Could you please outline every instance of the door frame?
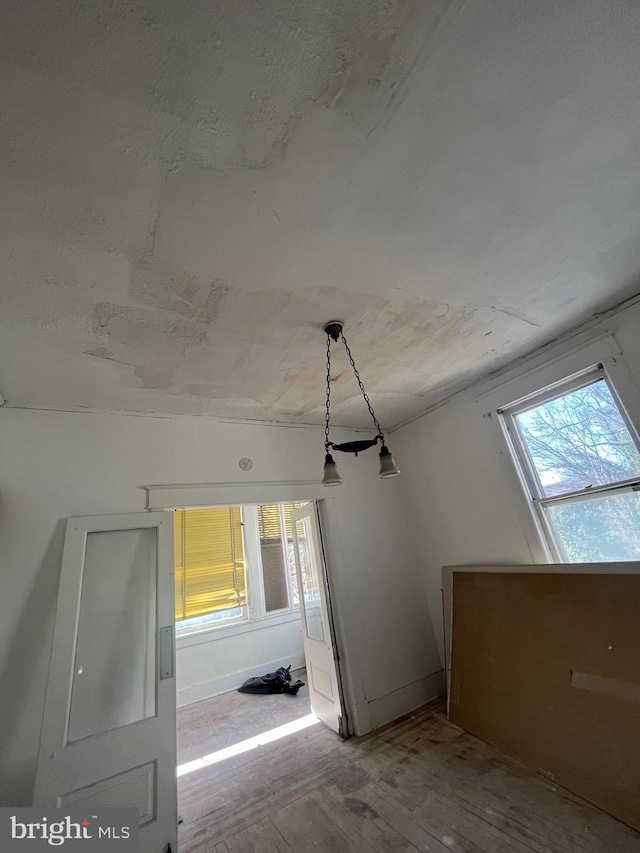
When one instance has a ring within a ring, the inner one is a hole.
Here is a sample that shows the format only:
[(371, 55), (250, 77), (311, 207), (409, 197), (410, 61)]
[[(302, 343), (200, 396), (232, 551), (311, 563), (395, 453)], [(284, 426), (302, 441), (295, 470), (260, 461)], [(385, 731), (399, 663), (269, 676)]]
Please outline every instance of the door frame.
[(338, 613), (334, 567), (340, 566), (336, 496), (327, 495), (327, 488), (316, 481), (276, 481), (270, 482), (176, 485), (148, 485), (143, 487), (147, 494), (147, 509), (151, 511), (160, 509), (167, 510), (296, 502), (314, 502), (320, 537), (323, 579), (328, 608), (328, 618), (332, 642), (341, 709), (341, 726), (340, 737), (345, 740), (353, 734), (353, 698), (348, 688), (349, 682), (345, 675), (353, 675), (353, 668), (349, 666), (349, 649)]

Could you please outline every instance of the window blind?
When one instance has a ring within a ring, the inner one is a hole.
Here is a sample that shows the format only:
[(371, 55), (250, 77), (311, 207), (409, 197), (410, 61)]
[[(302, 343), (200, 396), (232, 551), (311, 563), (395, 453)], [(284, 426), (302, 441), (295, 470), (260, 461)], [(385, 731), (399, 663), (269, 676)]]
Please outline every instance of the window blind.
[[(288, 557), (287, 546), (291, 539), (291, 511), (300, 504), (297, 503), (288, 504), (258, 505), (257, 512), (263, 574), (263, 585), (265, 601), (265, 611), (269, 613), (288, 608), (290, 604), (290, 595), (288, 575)], [(285, 540), (283, 543), (283, 524), (285, 529)]]
[(286, 535), (287, 540), (290, 541), (292, 540), (292, 531), (291, 512), (295, 509), (301, 506), (301, 503), (296, 503), (284, 504), (283, 507), (285, 521)]
[(176, 621), (183, 620), (242, 606), (246, 603), (245, 565), (242, 532), (241, 512), (239, 507), (175, 511), (174, 519), (176, 586)]
[(280, 543), (282, 537), (280, 511), (278, 503), (273, 505), (259, 505), (257, 508), (259, 534), (261, 545)]
[[(260, 505), (257, 507), (258, 513), (258, 519), (259, 533), (261, 544), (274, 544), (282, 540), (282, 529), (280, 511), (280, 505), (276, 504), (272, 505)], [(300, 506), (300, 503), (282, 504), (286, 536), (287, 541), (291, 541), (292, 536), (291, 519), (291, 514), (292, 510)]]

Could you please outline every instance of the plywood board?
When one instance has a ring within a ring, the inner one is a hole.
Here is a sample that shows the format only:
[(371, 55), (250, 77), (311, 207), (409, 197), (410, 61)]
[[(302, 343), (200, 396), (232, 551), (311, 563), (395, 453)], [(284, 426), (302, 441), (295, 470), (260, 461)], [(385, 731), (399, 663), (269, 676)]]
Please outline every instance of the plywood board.
[(536, 769), (635, 828), (640, 830), (640, 575), (453, 572), (450, 720)]

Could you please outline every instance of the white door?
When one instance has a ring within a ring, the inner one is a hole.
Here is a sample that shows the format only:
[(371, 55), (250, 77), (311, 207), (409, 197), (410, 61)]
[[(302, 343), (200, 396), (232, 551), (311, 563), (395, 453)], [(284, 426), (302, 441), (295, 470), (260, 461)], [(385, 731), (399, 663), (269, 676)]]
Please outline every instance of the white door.
[(311, 708), (321, 721), (337, 733), (347, 733), (341, 731), (342, 715), (338, 678), (334, 654), (327, 596), (325, 569), (321, 547), (316, 507), (314, 503), (308, 503), (291, 512), (294, 551), (302, 615), (303, 639)]
[(34, 806), (72, 808), (135, 807), (139, 808), (139, 853), (164, 853), (177, 850), (176, 703), (174, 670), (174, 589), (173, 526), (171, 513), (154, 512), (68, 519), (34, 798)]

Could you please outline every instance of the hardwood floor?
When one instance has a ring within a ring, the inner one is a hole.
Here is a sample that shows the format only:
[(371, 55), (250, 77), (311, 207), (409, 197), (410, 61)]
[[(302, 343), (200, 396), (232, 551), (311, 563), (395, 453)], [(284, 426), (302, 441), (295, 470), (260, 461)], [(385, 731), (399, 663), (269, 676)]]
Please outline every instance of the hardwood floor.
[[(319, 723), (278, 740), (179, 777), (180, 853), (303, 853), (313, 851), (398, 853), (402, 851), (485, 853), (640, 853), (640, 833), (636, 832), (447, 722), (442, 701), (420, 709), (411, 717), (368, 736), (343, 742)], [(180, 764), (310, 713), (305, 687), (297, 697), (229, 694), (179, 710)]]
[[(305, 685), (296, 696), (280, 694), (260, 696), (233, 691), (207, 700), (182, 707), (178, 711), (177, 744), (179, 765), (209, 754), (290, 722), (310, 713), (309, 696)], [(307, 683), (305, 668), (291, 672), (292, 683), (299, 679)]]

